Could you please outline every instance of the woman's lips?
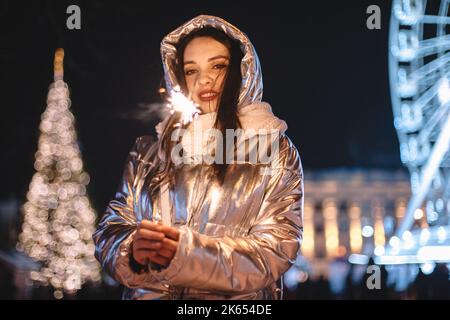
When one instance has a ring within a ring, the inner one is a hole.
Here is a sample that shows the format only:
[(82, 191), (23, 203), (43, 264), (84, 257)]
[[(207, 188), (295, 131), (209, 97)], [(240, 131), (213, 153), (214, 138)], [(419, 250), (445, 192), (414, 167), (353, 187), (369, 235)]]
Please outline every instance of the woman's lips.
[(218, 93), (214, 91), (209, 90), (205, 90), (198, 93), (198, 97), (200, 101), (205, 102), (207, 102), (216, 99), (218, 95)]

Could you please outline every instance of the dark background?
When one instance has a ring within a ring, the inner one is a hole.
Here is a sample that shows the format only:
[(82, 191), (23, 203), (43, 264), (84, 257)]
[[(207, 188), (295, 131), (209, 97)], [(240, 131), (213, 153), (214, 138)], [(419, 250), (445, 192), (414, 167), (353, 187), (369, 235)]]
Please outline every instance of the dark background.
[[(53, 81), (53, 56), (57, 46), (65, 49), (65, 79), (71, 90), (72, 107), (86, 171), (90, 174), (89, 196), (96, 210), (101, 213), (117, 188), (126, 156), (136, 137), (153, 132), (157, 119), (144, 122), (120, 116), (137, 108), (140, 103), (160, 102), (158, 90), (162, 80), (162, 68), (159, 53), (159, 44), (164, 35), (198, 14), (219, 15), (247, 33), (255, 46), (261, 61), (265, 88), (264, 99), (272, 105), (275, 114), (287, 122), (289, 136), (299, 149), (305, 170), (342, 167), (396, 169), (401, 167), (397, 137), (394, 129), (389, 90), (387, 60), (390, 1), (371, 0), (321, 1), (133, 1), (0, 1), (0, 86), (1, 170), (0, 197), (24, 198), (34, 171), (33, 167), (39, 132), (40, 116), (45, 110), (48, 85)], [(75, 3), (81, 7), (81, 30), (66, 29), (66, 7)], [(381, 7), (381, 30), (368, 30), (366, 8), (373, 3)]]

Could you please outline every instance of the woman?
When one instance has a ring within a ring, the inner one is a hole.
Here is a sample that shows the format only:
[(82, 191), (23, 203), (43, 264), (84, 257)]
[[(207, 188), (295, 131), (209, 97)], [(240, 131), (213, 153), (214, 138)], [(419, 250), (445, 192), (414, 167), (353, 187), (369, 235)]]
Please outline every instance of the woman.
[[(262, 78), (258, 59), (253, 47), (246, 35), (224, 20), (211, 16), (198, 16), (166, 36), (162, 41), (161, 48), (167, 91), (180, 86), (183, 93), (197, 103), (202, 113), (188, 124), (182, 124), (178, 113), (169, 116), (156, 127), (159, 139), (155, 141), (149, 137), (138, 138), (129, 156), (121, 186), (114, 199), (110, 202), (94, 236), (97, 258), (108, 273), (125, 286), (124, 299), (282, 299), (282, 275), (294, 262), (299, 252), (302, 236), (303, 188), (302, 169), (298, 151), (286, 135), (287, 124), (273, 115), (270, 105), (262, 102)], [(176, 130), (185, 129), (188, 134), (182, 136), (180, 144), (183, 161), (177, 161), (178, 151), (174, 153)], [(260, 152), (255, 163), (252, 152), (258, 148), (265, 152), (276, 151), (276, 156), (265, 162), (261, 161)], [(244, 150), (244, 161), (225, 161), (230, 151)], [(262, 136), (266, 139), (269, 131), (276, 134), (276, 144), (267, 145), (258, 140)], [(212, 138), (204, 129), (214, 129), (223, 135), (222, 145)], [(226, 136), (226, 129), (243, 130), (242, 140)], [(218, 156), (212, 164), (202, 161), (206, 155)], [(200, 136), (190, 135), (198, 125), (203, 129)], [(247, 148), (239, 149), (242, 143)]]

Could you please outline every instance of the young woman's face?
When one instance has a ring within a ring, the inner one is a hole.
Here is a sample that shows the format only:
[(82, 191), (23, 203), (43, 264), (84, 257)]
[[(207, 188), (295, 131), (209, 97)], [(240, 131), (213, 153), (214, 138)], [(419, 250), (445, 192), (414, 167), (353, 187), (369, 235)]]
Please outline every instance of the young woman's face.
[(221, 43), (210, 37), (198, 37), (189, 42), (186, 47), (184, 53), (184, 74), (189, 95), (193, 101), (199, 105), (203, 113), (207, 113), (217, 111), (218, 105), (218, 99), (223, 88), (223, 84), (230, 58), (229, 50)]

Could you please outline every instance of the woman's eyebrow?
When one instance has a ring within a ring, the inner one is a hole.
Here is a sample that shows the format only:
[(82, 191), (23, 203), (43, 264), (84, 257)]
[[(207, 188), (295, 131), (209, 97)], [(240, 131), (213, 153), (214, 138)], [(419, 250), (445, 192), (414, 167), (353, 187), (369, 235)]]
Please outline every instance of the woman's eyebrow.
[(218, 55), (213, 57), (212, 57), (208, 59), (208, 62), (213, 60), (220, 59), (220, 58), (229, 60), (229, 57), (227, 56), (222, 55)]
[[(208, 62), (219, 59), (224, 59), (228, 60), (231, 59), (227, 56), (222, 55), (219, 55), (212, 57), (208, 59)], [(196, 62), (192, 60), (188, 60), (190, 61), (186, 61), (185, 60), (184, 65), (191, 64), (196, 64)]]

